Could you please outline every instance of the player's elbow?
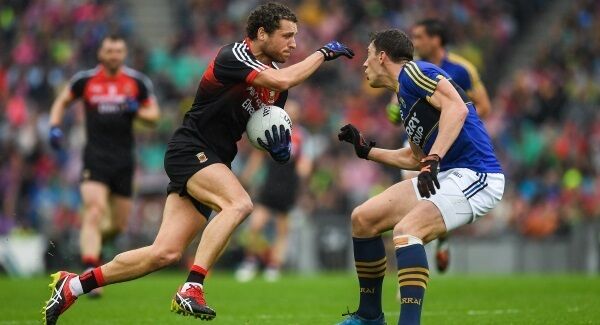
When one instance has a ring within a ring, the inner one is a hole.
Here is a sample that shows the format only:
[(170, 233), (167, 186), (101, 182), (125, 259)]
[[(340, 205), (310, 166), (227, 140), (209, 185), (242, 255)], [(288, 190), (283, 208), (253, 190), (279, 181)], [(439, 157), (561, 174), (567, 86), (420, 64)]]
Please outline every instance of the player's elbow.
[(264, 87), (277, 92), (282, 92), (287, 90), (293, 86), (293, 81), (291, 77), (283, 73), (279, 70), (268, 69), (268, 70), (262, 72), (255, 78), (254, 84)]
[(467, 106), (462, 102), (457, 102), (455, 106), (458, 108), (454, 110), (460, 120), (465, 120), (468, 114), (469, 110)]
[(280, 77), (274, 79), (270, 87), (267, 87), (270, 89), (277, 92), (282, 92), (287, 90), (293, 86), (292, 81), (288, 78), (284, 76)]
[(160, 118), (160, 112), (157, 110), (158, 111), (154, 112), (145, 118), (146, 121), (154, 124), (158, 122)]

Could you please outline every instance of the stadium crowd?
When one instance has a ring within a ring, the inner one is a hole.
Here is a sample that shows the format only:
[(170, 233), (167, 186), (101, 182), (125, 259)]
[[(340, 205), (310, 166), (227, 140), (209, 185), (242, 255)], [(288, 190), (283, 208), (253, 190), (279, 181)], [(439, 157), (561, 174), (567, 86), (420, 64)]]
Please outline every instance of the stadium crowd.
[[(349, 215), (352, 207), (401, 178), (398, 171), (355, 158), (354, 153), (339, 144), (335, 136), (339, 127), (347, 122), (354, 124), (383, 148), (400, 147), (403, 131), (387, 121), (384, 109), (390, 94), (368, 88), (364, 80), (362, 64), (366, 54), (369, 32), (391, 26), (407, 30), (426, 11), (447, 21), (452, 37), (452, 49), (470, 60), (477, 66), (493, 97), (492, 116), (485, 122), (492, 135), (508, 179), (504, 200), (491, 217), (463, 232), (474, 236), (516, 232), (536, 238), (567, 232), (571, 223), (600, 216), (600, 183), (596, 178), (600, 165), (600, 36), (600, 3), (587, 0), (579, 0), (551, 30), (551, 37), (535, 54), (535, 65), (516, 71), (503, 85), (496, 82), (508, 68), (502, 64), (526, 28), (529, 15), (542, 8), (544, 2), (455, 0), (451, 1), (337, 1), (297, 0), (287, 2), (295, 8), (299, 21), (298, 47), (292, 57), (293, 62), (304, 57), (330, 39), (339, 39), (355, 49), (357, 56), (346, 64), (327, 64), (306, 83), (290, 91), (290, 98), (299, 102), (304, 111), (299, 122), (310, 131), (306, 149), (315, 159), (315, 169), (298, 204), (307, 215)], [(219, 47), (242, 37), (245, 18), (256, 2), (239, 0), (229, 1), (182, 0), (172, 2), (178, 31), (166, 47), (150, 46), (138, 40), (130, 9), (120, 1), (12, 1), (0, 8), (0, 103), (0, 235), (18, 228), (44, 232), (55, 238), (77, 226), (80, 201), (78, 187), (83, 142), (82, 107), (77, 104), (68, 116), (65, 127), (70, 138), (66, 151), (53, 152), (47, 143), (49, 106), (56, 93), (76, 71), (95, 66), (98, 41), (109, 32), (119, 32), (129, 39), (129, 65), (148, 74), (153, 81), (164, 116), (156, 129), (138, 128), (137, 140), (138, 166), (136, 173), (138, 197), (142, 203), (146, 196), (164, 197), (167, 180), (162, 167), (163, 154), (170, 135), (191, 103), (202, 72)], [(160, 214), (161, 207), (138, 208), (134, 220), (144, 220)], [(240, 170), (251, 148), (243, 141), (233, 170)]]

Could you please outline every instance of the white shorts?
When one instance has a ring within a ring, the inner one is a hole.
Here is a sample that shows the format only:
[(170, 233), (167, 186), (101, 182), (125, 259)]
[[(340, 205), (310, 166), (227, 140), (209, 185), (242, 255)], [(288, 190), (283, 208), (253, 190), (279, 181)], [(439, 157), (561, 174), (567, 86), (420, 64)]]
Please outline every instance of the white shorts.
[(503, 196), (505, 181), (504, 175), (500, 173), (479, 173), (469, 169), (463, 168), (455, 168), (438, 173), (438, 178), (440, 185), (440, 189), (436, 189), (436, 194), (428, 198), (420, 197), (417, 185), (417, 178), (412, 178), (413, 187), (419, 200), (427, 200), (432, 202), (439, 208), (448, 232), (468, 223), (472, 223), (478, 218), (486, 214), (496, 206)]

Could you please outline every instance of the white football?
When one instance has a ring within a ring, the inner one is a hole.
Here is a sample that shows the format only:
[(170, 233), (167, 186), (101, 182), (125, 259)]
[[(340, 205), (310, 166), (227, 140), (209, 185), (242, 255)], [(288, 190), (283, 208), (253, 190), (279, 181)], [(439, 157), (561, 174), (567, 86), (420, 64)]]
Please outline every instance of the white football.
[(275, 125), (279, 131), (279, 125), (283, 125), (291, 134), (292, 130), (292, 122), (288, 114), (281, 108), (277, 106), (263, 106), (263, 107), (255, 111), (251, 116), (247, 124), (246, 131), (248, 137), (251, 143), (258, 149), (264, 150), (259, 144), (257, 140), (259, 137), (264, 143), (268, 143), (265, 136), (265, 129), (272, 133), (272, 126)]

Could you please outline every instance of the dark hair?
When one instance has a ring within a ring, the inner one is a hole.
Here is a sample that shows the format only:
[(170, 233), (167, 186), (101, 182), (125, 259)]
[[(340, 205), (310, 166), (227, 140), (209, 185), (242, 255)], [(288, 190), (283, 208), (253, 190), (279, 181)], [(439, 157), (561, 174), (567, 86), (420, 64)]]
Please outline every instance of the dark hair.
[(377, 52), (383, 51), (390, 57), (392, 61), (398, 63), (404, 60), (412, 61), (414, 49), (412, 42), (409, 38), (403, 31), (396, 29), (389, 29), (387, 30), (379, 31), (371, 34), (371, 39)]
[(269, 2), (254, 9), (250, 14), (247, 21), (246, 30), (247, 36), (251, 39), (256, 39), (259, 28), (262, 26), (269, 35), (280, 27), (280, 20), (287, 20), (296, 23), (297, 19), (296, 15), (286, 6), (278, 3)]
[(441, 45), (444, 46), (448, 43), (448, 35), (445, 24), (441, 21), (437, 19), (431, 18), (429, 19), (425, 19), (420, 21), (415, 24), (415, 26), (423, 26), (428, 36), (433, 37), (431, 36), (436, 36), (440, 38)]
[(108, 34), (103, 37), (100, 44), (102, 44), (105, 40), (116, 41), (121, 41), (126, 42), (125, 37), (119, 34), (113, 33), (112, 34)]

